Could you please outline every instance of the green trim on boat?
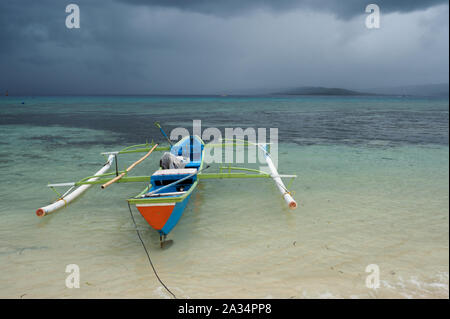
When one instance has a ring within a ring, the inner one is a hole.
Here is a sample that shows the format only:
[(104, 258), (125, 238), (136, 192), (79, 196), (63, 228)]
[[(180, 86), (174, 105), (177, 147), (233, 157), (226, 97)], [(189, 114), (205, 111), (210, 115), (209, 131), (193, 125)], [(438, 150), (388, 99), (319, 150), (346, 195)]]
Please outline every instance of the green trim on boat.
[(187, 192), (181, 196), (173, 197), (161, 197), (135, 198), (141, 196), (145, 193), (145, 191), (149, 189), (147, 186), (142, 193), (134, 198), (131, 198), (127, 200), (130, 204), (137, 204), (158, 203), (172, 203), (181, 202), (195, 190), (198, 184), (198, 180), (193, 183), (193, 184)]
[[(117, 181), (116, 183), (138, 182), (149, 182), (151, 177), (152, 176), (133, 176), (129, 177), (124, 177)], [(90, 185), (103, 184), (109, 181), (115, 177), (115, 176), (111, 178), (106, 178), (100, 179), (93, 181), (83, 181), (77, 182), (76, 181), (75, 186), (86, 185)]]
[(256, 174), (236, 173), (203, 173), (198, 175), (199, 180), (200, 179), (214, 179), (235, 178), (269, 178), (272, 176), (269, 174)]
[[(145, 148), (140, 148), (132, 150), (122, 150), (117, 153), (119, 154), (125, 154), (136, 153), (143, 152), (147, 152), (153, 147), (143, 147)], [(154, 150), (157, 151), (166, 151), (170, 150), (170, 147), (166, 146), (168, 147), (158, 147)]]

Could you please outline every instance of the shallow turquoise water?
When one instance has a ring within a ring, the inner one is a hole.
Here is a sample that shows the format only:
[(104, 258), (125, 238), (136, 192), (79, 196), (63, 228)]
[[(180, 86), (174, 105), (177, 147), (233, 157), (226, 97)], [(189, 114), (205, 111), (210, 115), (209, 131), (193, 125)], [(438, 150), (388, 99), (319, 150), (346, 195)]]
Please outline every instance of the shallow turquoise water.
[[(48, 183), (73, 181), (96, 172), (104, 162), (100, 152), (144, 142), (148, 139), (162, 140), (152, 123), (158, 119), (169, 130), (177, 126), (190, 128), (194, 119), (201, 119), (204, 127), (279, 127), (279, 173), (299, 175), (291, 188), (300, 207), (294, 211), (288, 210), (272, 182), (249, 180), (203, 181), (192, 198), (180, 222), (169, 237), (176, 242), (169, 250), (160, 251), (158, 236), (134, 210), (138, 225), (160, 275), (177, 296), (192, 298), (212, 297), (285, 298), (407, 298), (448, 297), (449, 185), (448, 100), (368, 97), (354, 98), (310, 97), (299, 98), (271, 97), (23, 97), (0, 99), (0, 218), (0, 296), (6, 298), (77, 298), (81, 297), (164, 298), (168, 296), (154, 276), (133, 227), (125, 199), (136, 194), (144, 187), (140, 184), (117, 184), (105, 190), (95, 187), (66, 209), (40, 219), (33, 215), (36, 209), (54, 200), (56, 195), (44, 185)], [(79, 264), (81, 272), (81, 289), (65, 288), (65, 266), (72, 263)], [(366, 267), (369, 263), (380, 266), (380, 288), (375, 290), (366, 287)], [(133, 175), (149, 174), (158, 168), (156, 155), (137, 168)], [(139, 155), (127, 155), (118, 162), (123, 169), (137, 159)]]

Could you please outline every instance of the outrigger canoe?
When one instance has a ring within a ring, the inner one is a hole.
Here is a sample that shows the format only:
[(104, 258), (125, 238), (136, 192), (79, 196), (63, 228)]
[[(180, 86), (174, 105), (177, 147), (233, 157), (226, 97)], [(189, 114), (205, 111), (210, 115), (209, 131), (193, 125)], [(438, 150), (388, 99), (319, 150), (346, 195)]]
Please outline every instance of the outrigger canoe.
[[(173, 229), (180, 219), (188, 203), (200, 180), (205, 179), (252, 178), (272, 178), (286, 203), (291, 210), (297, 208), (297, 204), (283, 182), (281, 178), (295, 178), (297, 175), (280, 175), (273, 164), (267, 144), (253, 144), (246, 141), (232, 140), (231, 143), (225, 140), (218, 144), (205, 144), (199, 136), (190, 135), (183, 138), (176, 144), (166, 147), (162, 147), (155, 143), (135, 145), (125, 148), (120, 151), (102, 153), (108, 159), (100, 170), (93, 175), (76, 182), (53, 184), (47, 185), (58, 194), (58, 199), (51, 204), (37, 209), (36, 215), (40, 217), (45, 216), (65, 207), (93, 185), (101, 184), (103, 189), (114, 183), (141, 182), (148, 184), (143, 191), (136, 196), (127, 200), (130, 205), (135, 205), (142, 216), (152, 228), (159, 232), (162, 245), (166, 237)], [(209, 166), (204, 167), (204, 155), (206, 147), (247, 146), (257, 146), (263, 153), (270, 172), (264, 172), (259, 170), (241, 167), (221, 166), (219, 172), (209, 173), (204, 172)], [(162, 167), (149, 176), (127, 176), (131, 170), (151, 155), (153, 151), (169, 151), (169, 156), (179, 159), (182, 167)], [(123, 171), (119, 171), (117, 161), (118, 155), (145, 152), (144, 156)], [(56, 191), (55, 187), (70, 187), (65, 193), (61, 194)], [(115, 160), (116, 165), (114, 172), (107, 172)]]
[(187, 160), (187, 164), (183, 168), (159, 169), (150, 178), (151, 188), (147, 188), (140, 194), (136, 198), (128, 199), (128, 202), (135, 205), (143, 217), (149, 224), (153, 228), (159, 232), (161, 236), (166, 236), (173, 229), (180, 219), (187, 204), (198, 183), (197, 175), (203, 169), (204, 149), (204, 142), (197, 136), (187, 136), (171, 147), (170, 153), (176, 156), (181, 156)]

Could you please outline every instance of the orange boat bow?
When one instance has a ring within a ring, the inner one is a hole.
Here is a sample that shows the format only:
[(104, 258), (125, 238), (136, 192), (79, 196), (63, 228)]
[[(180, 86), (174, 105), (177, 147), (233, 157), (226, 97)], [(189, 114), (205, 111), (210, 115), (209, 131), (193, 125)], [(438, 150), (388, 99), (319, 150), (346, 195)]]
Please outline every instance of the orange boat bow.
[(175, 206), (175, 203), (166, 203), (162, 204), (149, 204), (135, 205), (141, 214), (149, 224), (151, 226), (156, 230), (161, 230), (164, 226), (169, 218)]

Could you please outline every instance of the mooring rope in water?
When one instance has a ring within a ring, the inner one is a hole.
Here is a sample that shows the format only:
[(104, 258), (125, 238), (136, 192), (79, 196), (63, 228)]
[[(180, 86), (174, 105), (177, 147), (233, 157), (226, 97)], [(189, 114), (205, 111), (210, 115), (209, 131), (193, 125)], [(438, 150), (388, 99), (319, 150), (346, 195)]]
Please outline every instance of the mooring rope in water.
[(135, 229), (143, 247), (146, 253), (150, 264), (152, 268), (154, 273), (158, 280), (165, 289), (172, 295), (174, 299), (177, 299), (174, 293), (171, 292), (169, 288), (165, 285), (158, 275), (158, 274), (151, 260), (150, 256), (146, 247), (141, 237), (134, 218), (131, 208), (130, 203), (128, 203), (129, 210), (133, 223), (134, 223)]

